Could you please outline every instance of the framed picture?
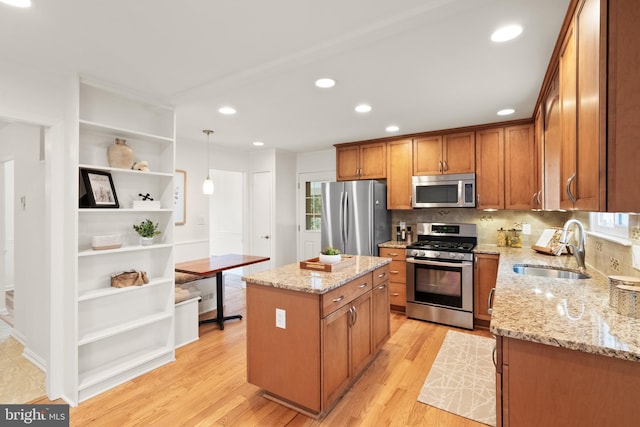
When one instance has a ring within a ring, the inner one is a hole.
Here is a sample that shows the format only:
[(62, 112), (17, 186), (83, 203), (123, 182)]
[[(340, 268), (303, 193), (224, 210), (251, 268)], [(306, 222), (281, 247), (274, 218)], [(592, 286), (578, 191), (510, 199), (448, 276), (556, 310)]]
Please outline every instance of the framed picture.
[(187, 173), (183, 170), (176, 170), (174, 176), (174, 207), (175, 225), (184, 225), (186, 221), (186, 177)]
[(80, 169), (80, 198), (79, 203), (80, 207), (99, 208), (119, 208), (119, 205), (111, 174), (103, 171), (87, 169)]

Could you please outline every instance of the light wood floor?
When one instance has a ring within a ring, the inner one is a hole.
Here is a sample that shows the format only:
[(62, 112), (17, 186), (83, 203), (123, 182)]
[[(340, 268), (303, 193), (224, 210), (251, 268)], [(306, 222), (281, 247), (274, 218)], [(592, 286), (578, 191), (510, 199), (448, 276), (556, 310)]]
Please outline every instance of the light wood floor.
[[(214, 425), (237, 426), (481, 426), (484, 425), (419, 403), (417, 397), (448, 329), (444, 326), (408, 319), (403, 314), (391, 312), (392, 335), (377, 357), (363, 375), (323, 420), (316, 421), (262, 397), (258, 388), (246, 382), (246, 350), (244, 321), (228, 321), (223, 332), (213, 324), (201, 325), (199, 341), (176, 350), (176, 361), (71, 408), (70, 419), (72, 426), (176, 426), (187, 425), (209, 426)], [(244, 289), (237, 286), (226, 286), (226, 313), (245, 313)], [(479, 330), (472, 333), (489, 337), (488, 330)], [(31, 403), (50, 403), (44, 397)]]

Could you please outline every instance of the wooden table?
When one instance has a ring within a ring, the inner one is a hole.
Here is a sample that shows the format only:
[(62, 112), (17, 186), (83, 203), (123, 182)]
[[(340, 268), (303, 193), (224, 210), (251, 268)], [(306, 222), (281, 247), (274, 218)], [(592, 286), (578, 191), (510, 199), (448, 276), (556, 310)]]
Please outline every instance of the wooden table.
[(215, 318), (200, 321), (200, 324), (207, 323), (217, 323), (222, 331), (224, 328), (224, 321), (234, 319), (242, 319), (241, 315), (224, 316), (223, 309), (223, 271), (266, 261), (271, 259), (268, 257), (233, 254), (228, 254), (217, 256), (190, 261), (182, 262), (175, 265), (175, 272), (189, 273), (206, 278), (215, 276), (216, 280), (216, 292), (217, 314)]

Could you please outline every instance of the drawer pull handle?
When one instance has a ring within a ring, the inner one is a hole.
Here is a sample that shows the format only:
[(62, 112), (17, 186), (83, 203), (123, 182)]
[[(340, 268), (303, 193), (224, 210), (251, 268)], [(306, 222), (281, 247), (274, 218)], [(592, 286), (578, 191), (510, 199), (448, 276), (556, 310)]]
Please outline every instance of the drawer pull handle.
[(333, 299), (332, 301), (335, 303), (342, 301), (344, 298), (344, 296), (340, 296), (340, 297)]
[(389, 256), (394, 257), (398, 256), (400, 254), (396, 253), (388, 253)]
[(391, 296), (400, 296), (400, 294), (398, 293), (391, 293)]
[(384, 285), (381, 285), (376, 289), (381, 290), (382, 290), (386, 288), (386, 284), (382, 284)]
[(363, 284), (358, 286), (359, 289), (363, 289), (369, 285), (366, 283)]
[(395, 270), (391, 270), (390, 273), (393, 274), (399, 274), (400, 272)]
[(386, 275), (386, 273), (381, 273), (383, 274), (379, 274), (378, 277), (381, 278), (385, 277)]

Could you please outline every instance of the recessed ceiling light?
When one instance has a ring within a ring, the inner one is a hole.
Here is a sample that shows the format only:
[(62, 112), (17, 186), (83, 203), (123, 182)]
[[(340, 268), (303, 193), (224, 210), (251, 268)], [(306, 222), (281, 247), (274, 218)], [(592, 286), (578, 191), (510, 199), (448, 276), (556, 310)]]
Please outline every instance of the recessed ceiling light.
[(223, 107), (220, 107), (218, 111), (222, 114), (227, 115), (231, 115), (236, 114), (236, 110), (234, 108), (227, 106)]
[(260, 141), (256, 141), (252, 143), (255, 146), (263, 146), (264, 144), (265, 143)]
[(391, 126), (387, 126), (386, 129), (387, 132), (397, 132), (399, 129), (399, 127), (395, 125), (389, 125)]
[(491, 40), (495, 42), (502, 42), (507, 41), (513, 39), (521, 34), (523, 30), (522, 26), (516, 25), (510, 25), (497, 29), (491, 36)]
[(22, 8), (26, 8), (31, 6), (31, 0), (0, 0), (0, 2), (4, 3), (8, 5)]
[(355, 111), (362, 113), (370, 112), (372, 108), (370, 105), (366, 104), (360, 104), (355, 107)]
[(510, 115), (514, 113), (515, 111), (514, 109), (510, 108), (506, 109), (504, 109), (497, 112), (497, 115), (501, 116)]
[(334, 86), (335, 86), (336, 82), (334, 79), (328, 78), (321, 78), (315, 81), (315, 85), (320, 88), (330, 88)]

